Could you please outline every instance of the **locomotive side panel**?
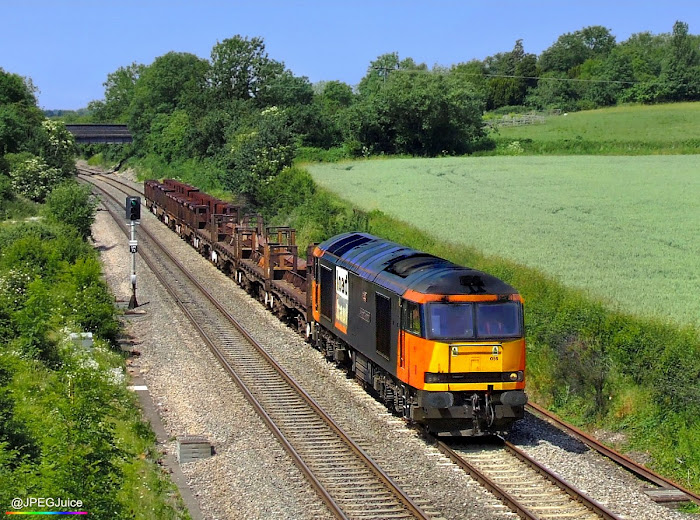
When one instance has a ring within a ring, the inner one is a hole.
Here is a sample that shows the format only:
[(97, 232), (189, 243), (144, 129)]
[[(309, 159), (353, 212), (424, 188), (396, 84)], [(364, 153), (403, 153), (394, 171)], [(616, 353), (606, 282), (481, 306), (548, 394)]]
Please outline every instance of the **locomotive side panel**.
[(350, 273), (349, 325), (347, 340), (349, 345), (391, 375), (395, 376), (399, 330), (399, 300), (398, 296), (352, 273)]

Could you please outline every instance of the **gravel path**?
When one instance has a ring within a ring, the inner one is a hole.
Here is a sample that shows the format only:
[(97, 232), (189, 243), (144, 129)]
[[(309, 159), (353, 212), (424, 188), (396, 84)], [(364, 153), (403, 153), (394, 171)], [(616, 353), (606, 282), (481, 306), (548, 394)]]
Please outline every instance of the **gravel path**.
[[(169, 435), (204, 435), (213, 442), (217, 455), (209, 459), (183, 464), (182, 469), (206, 519), (266, 518), (295, 519), (329, 518), (325, 508), (307, 486), (306, 481), (223, 372), (174, 303), (139, 258), (137, 262), (138, 301), (146, 315), (128, 320), (128, 330), (142, 354), (132, 364), (143, 374)], [(323, 407), (331, 411), (336, 421), (365, 447), (370, 456), (388, 465), (392, 477), (409, 491), (428, 501), (427, 509), (450, 519), (511, 519), (517, 517), (435, 449), (427, 445), (400, 420), (387, 413), (386, 409), (291, 331), (146, 211), (141, 224), (153, 231), (191, 266), (196, 265), (199, 278), (207, 281), (211, 291), (221, 301)], [(537, 460), (554, 469), (573, 484), (586, 490), (592, 497), (629, 519), (688, 519), (694, 517), (673, 512), (652, 502), (641, 491), (644, 484), (554, 429), (531, 417), (517, 427), (512, 440), (526, 449)], [(106, 212), (99, 212), (93, 231), (105, 270), (105, 276), (118, 300), (128, 300), (130, 295), (129, 272), (130, 261), (126, 240)], [(164, 447), (174, 453), (174, 439)]]

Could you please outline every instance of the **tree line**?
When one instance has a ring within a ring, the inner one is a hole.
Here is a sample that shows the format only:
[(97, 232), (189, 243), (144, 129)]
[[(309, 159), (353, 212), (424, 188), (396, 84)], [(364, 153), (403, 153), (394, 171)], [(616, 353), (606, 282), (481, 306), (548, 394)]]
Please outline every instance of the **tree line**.
[(192, 159), (213, 167), (223, 188), (239, 192), (254, 204), (259, 197), (257, 190), (291, 163), (301, 153), (316, 157), (352, 157), (380, 154), (402, 154), (424, 156), (465, 154), (494, 147), (483, 125), (483, 113), (557, 109), (565, 111), (579, 110), (630, 102), (651, 103), (700, 99), (700, 37), (689, 34), (687, 23), (677, 21), (670, 34), (637, 33), (619, 44), (608, 28), (592, 26), (561, 36), (538, 56), (525, 52), (522, 40), (518, 40), (511, 51), (450, 66), (428, 66), (394, 53), (383, 54), (369, 64), (365, 75), (356, 87), (336, 80), (313, 84), (305, 77), (295, 76), (282, 62), (268, 56), (263, 39), (237, 36), (215, 43), (209, 60), (184, 52), (171, 52), (155, 59), (150, 65), (132, 63), (109, 74), (105, 83), (105, 98), (89, 104), (87, 113), (92, 122), (127, 122), (135, 141), (125, 152), (140, 157), (155, 155), (170, 163)]

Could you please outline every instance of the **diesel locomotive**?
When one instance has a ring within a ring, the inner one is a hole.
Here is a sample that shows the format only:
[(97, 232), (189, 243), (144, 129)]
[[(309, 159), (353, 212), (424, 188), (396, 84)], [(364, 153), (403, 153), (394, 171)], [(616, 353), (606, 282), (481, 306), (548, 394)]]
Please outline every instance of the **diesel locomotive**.
[(211, 197), (186, 184), (170, 179), (145, 182), (146, 205), (153, 213), (285, 321), (293, 325), (329, 359), (342, 366), (395, 413), (425, 426), (429, 430), (440, 435), (478, 435), (508, 431), (516, 419), (523, 418), (527, 397), (525, 393), (525, 346), (522, 296), (499, 278), (366, 233), (352, 232), (339, 235), (307, 248), (307, 261), (299, 257), (291, 228), (264, 228), (259, 217), (241, 217), (239, 208)]

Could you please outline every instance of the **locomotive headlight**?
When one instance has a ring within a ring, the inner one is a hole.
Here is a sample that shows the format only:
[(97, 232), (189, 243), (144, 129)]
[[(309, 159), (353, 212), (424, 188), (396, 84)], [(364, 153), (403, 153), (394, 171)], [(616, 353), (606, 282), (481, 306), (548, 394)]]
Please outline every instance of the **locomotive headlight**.
[(511, 372), (508, 376), (508, 377), (511, 382), (518, 382), (523, 381), (524, 377), (524, 375), (523, 371), (519, 371), (515, 372)]

